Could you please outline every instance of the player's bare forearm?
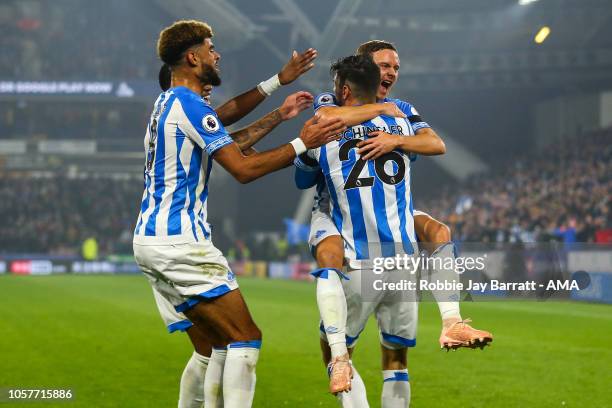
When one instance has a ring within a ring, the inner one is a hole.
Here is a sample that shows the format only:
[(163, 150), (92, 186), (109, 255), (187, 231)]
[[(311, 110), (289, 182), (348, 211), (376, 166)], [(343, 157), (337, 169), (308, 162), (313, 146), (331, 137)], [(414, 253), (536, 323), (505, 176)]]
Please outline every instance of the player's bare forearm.
[(399, 137), (397, 147), (405, 152), (410, 152), (422, 155), (426, 155), (430, 156), (435, 155), (441, 155), (446, 153), (446, 148), (444, 143), (442, 140), (433, 129), (429, 128), (418, 129), (414, 136), (410, 137)]
[(358, 106), (324, 106), (318, 109), (317, 114), (321, 119), (332, 118), (340, 118), (348, 126), (354, 126), (366, 121), (370, 120), (380, 115), (385, 115), (393, 117), (398, 117), (405, 118), (406, 116), (394, 102), (386, 102), (384, 103), (366, 104)]
[(341, 118), (347, 126), (354, 126), (383, 114), (383, 108), (382, 104), (375, 103), (377, 104), (366, 104), (359, 106), (325, 106), (318, 109), (317, 114), (321, 119), (330, 118)]
[(276, 109), (244, 128), (232, 133), (230, 135), (243, 151), (253, 146), (282, 122), (282, 118), (278, 109)]
[(299, 138), (290, 143), (262, 153), (255, 153), (245, 156), (241, 151), (237, 143), (233, 143), (224, 147), (214, 153), (214, 159), (241, 183), (248, 183), (264, 175), (291, 165), (298, 149), (303, 151), (321, 146), (332, 141), (339, 139), (340, 135), (346, 128), (340, 119), (328, 120), (318, 120), (314, 116), (304, 123)]
[(237, 144), (232, 144), (222, 149), (215, 153), (214, 158), (220, 164), (238, 181), (243, 184), (251, 182), (263, 176), (291, 165), (296, 156), (294, 148), (289, 144), (283, 145), (271, 150), (260, 152), (256, 152), (249, 149), (246, 156), (240, 149)]
[(369, 160), (378, 158), (396, 149), (400, 149), (408, 153), (415, 153), (427, 156), (444, 154), (446, 150), (444, 143), (438, 135), (430, 128), (424, 128), (418, 130), (414, 136), (406, 136), (394, 134), (390, 134), (383, 131), (374, 131), (369, 133), (367, 139), (358, 143), (357, 146), (359, 148), (358, 152), (363, 160)]
[(254, 87), (254, 88), (240, 95), (239, 95), (228, 101), (215, 110), (222, 124), (227, 127), (231, 125), (244, 117), (252, 111), (265, 99), (265, 95), (262, 94), (258, 87)]

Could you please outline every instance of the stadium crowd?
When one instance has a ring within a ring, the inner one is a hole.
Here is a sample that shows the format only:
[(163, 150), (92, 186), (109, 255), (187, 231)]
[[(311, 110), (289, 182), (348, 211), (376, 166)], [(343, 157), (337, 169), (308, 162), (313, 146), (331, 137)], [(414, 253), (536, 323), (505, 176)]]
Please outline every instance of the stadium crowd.
[(141, 184), (134, 180), (90, 179), (74, 179), (63, 177), (35, 177), (26, 179), (22, 177), (0, 176), (0, 210), (3, 220), (0, 224), (0, 252), (9, 253), (48, 253), (58, 255), (74, 255), (79, 253), (81, 245), (87, 237), (95, 237), (100, 245), (100, 252), (104, 254), (127, 253), (131, 252), (132, 228), (141, 192)]
[(0, 48), (4, 54), (0, 64), (1, 79), (36, 80), (106, 80), (114, 78), (155, 78), (159, 62), (149, 51), (159, 30), (146, 14), (159, 11), (148, 3), (138, 8), (135, 3), (112, 0), (105, 2), (92, 2), (83, 8), (78, 0), (60, 0), (51, 2), (36, 0), (23, 1), (8, 0), (0, 3)]
[[(419, 201), (417, 206), (450, 225), (455, 240), (466, 242), (530, 242), (555, 240), (561, 242), (612, 242), (612, 144), (612, 128), (570, 139), (507, 162), (502, 171), (474, 176), (466, 182), (447, 189), (428, 200)], [(0, 211), (3, 221), (0, 225), (0, 253), (31, 253), (78, 254), (85, 239), (93, 236), (99, 242), (100, 254), (130, 253), (133, 228), (142, 186), (140, 180), (86, 179), (59, 177), (32, 177), (0, 175)], [(308, 257), (303, 245), (289, 245), (282, 235), (243, 234), (236, 237), (228, 237), (219, 229), (215, 229), (215, 243), (232, 257), (246, 259), (279, 260), (293, 255)]]
[(612, 127), (565, 140), (518, 158), (511, 159), (497, 168), (501, 170), (474, 176), (466, 182), (445, 190), (440, 194), (424, 202), (422, 208), (447, 223), (451, 228), (455, 240), (466, 242), (534, 242), (555, 240), (567, 243), (580, 242), (602, 242), (611, 240), (612, 216), (612, 143)]

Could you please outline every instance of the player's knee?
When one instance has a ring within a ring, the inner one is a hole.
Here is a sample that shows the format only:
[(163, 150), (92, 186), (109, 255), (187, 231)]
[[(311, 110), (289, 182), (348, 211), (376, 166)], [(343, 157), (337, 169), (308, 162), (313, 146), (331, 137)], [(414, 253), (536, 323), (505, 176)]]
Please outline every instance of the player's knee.
[(451, 233), (450, 229), (446, 224), (436, 221), (432, 229), (433, 240), (431, 241), (437, 244), (447, 243), (447, 242), (451, 241)]
[(404, 347), (396, 349), (390, 349), (382, 346), (382, 365), (384, 370), (402, 370), (407, 368), (407, 348)]
[(230, 331), (228, 341), (229, 343), (236, 342), (240, 342), (256, 340), (262, 340), (262, 333), (260, 329), (253, 323), (242, 327), (236, 327)]
[(332, 251), (321, 251), (317, 253), (317, 262), (320, 267), (328, 267), (340, 269), (342, 267), (342, 263), (343, 259), (341, 255), (336, 252)]
[(317, 246), (316, 255), (316, 259), (319, 267), (325, 267), (341, 269), (343, 264), (344, 254), (342, 243), (341, 239), (334, 237), (329, 237), (323, 241)]
[(205, 356), (211, 356), (212, 347), (211, 345), (213, 342), (220, 343), (219, 339), (214, 339), (212, 335), (210, 338), (195, 326), (193, 326), (186, 330), (188, 335), (194, 347), (194, 350), (199, 354)]

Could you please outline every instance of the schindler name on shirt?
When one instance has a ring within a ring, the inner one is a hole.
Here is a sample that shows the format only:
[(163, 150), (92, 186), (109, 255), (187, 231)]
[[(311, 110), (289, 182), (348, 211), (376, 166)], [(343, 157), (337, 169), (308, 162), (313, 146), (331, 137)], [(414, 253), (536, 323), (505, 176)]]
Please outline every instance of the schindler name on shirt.
[(371, 126), (357, 125), (350, 128), (343, 132), (342, 139), (348, 140), (355, 139), (364, 139), (371, 133), (375, 131), (383, 131), (388, 133), (400, 135), (404, 135), (404, 128), (400, 125), (391, 125), (387, 128), (378, 126)]

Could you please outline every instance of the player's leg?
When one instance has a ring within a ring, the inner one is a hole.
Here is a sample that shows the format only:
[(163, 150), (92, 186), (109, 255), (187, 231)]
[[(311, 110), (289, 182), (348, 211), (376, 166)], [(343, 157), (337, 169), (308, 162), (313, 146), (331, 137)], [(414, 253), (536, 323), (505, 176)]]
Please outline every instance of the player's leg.
[(185, 330), (194, 347), (194, 350), (183, 371), (181, 378), (179, 393), (179, 408), (201, 408), (205, 400), (205, 378), (210, 361), (211, 349), (211, 345), (207, 338), (206, 334), (201, 332), (197, 327), (192, 326)]
[[(449, 227), (423, 212), (415, 210), (414, 215), (415, 231), (420, 240), (419, 244), (432, 258), (436, 257), (443, 261), (445, 256), (452, 255), (452, 244), (450, 238), (450, 231)], [(453, 323), (461, 320), (458, 291), (433, 291), (434, 298), (436, 299), (440, 312), (444, 327), (447, 327)], [(452, 269), (448, 270), (439, 268), (432, 272), (432, 280), (438, 280), (442, 282), (454, 282), (459, 280), (457, 275)]]
[(314, 212), (311, 223), (311, 235), (309, 241), (314, 253), (319, 268), (311, 273), (316, 279), (316, 292), (317, 302), (322, 322), (322, 327), (327, 336), (328, 344), (330, 348), (331, 359), (329, 363), (331, 368), (330, 379), (330, 392), (335, 393), (348, 390), (351, 386), (351, 372), (350, 359), (346, 344), (345, 330), (347, 314), (347, 305), (341, 281), (347, 277), (342, 272), (344, 256), (343, 241), (335, 226), (327, 214)]
[(165, 245), (142, 245), (134, 244), (135, 259), (150, 282), (162, 295), (174, 305), (176, 311), (184, 313), (193, 324), (208, 336), (212, 345), (218, 348), (228, 347), (227, 356), (223, 368), (223, 394), (224, 406), (230, 408), (251, 406), (255, 387), (255, 369), (261, 344), (261, 333), (255, 324), (243, 299), (234, 276), (221, 252), (208, 241), (203, 241), (196, 243)]
[(207, 327), (214, 328), (217, 338), (213, 344), (216, 349), (221, 349), (227, 346), (227, 352), (223, 369), (222, 383), (224, 407), (232, 408), (237, 407), (251, 407), (253, 398), (256, 380), (255, 368), (258, 359), (262, 336), (261, 332), (254, 322), (239, 289), (235, 289), (221, 296), (208, 300), (202, 300), (184, 312), (197, 327)]
[[(351, 360), (349, 360), (352, 371), (351, 390), (344, 392), (340, 392), (335, 395), (343, 408), (368, 408), (367, 393), (365, 385), (357, 369)], [(325, 333), (321, 330), (320, 346), (325, 367), (329, 367), (331, 360), (331, 351), (326, 339)], [(348, 348), (349, 357), (352, 358), (355, 347), (353, 346)], [(330, 375), (329, 369), (327, 374)]]
[[(179, 408), (183, 406), (202, 408), (202, 399), (205, 407), (222, 408), (223, 404), (222, 382), (225, 362), (226, 352), (226, 348), (216, 349), (212, 349), (212, 343), (221, 343), (220, 339), (211, 338), (211, 333), (214, 333), (214, 328), (209, 327), (205, 331), (200, 327), (193, 325), (186, 332), (194, 347), (195, 351), (183, 373), (181, 380), (181, 390), (179, 404)], [(202, 362), (205, 360), (199, 356), (211, 356), (206, 358), (206, 367), (204, 368)], [(192, 364), (194, 358), (196, 363)], [(185, 405), (181, 405), (184, 401)], [(189, 405), (190, 401), (193, 405)]]
[[(418, 319), (418, 306), (416, 291), (386, 291), (383, 298), (376, 307), (375, 312), (379, 330), (382, 355), (382, 368), (383, 384), (381, 396), (381, 403), (383, 408), (404, 408), (410, 406), (411, 391), (407, 366), (407, 348), (416, 346), (416, 334)], [(390, 282), (405, 280), (416, 281), (415, 275), (402, 270), (384, 273), (381, 277)]]
[[(342, 284), (347, 304), (346, 337), (346, 341), (349, 352), (349, 356), (352, 357), (357, 341), (376, 305), (378, 301), (378, 294), (374, 294), (374, 296), (365, 303), (362, 294), (361, 273), (363, 272), (358, 270), (348, 271), (351, 280), (342, 280)], [(349, 360), (353, 370), (352, 386), (350, 391), (337, 393), (337, 397), (343, 407), (348, 408), (364, 408), (369, 407), (366, 388), (364, 383), (352, 361)], [(331, 358), (331, 353), (326, 345), (326, 334), (321, 330), (321, 345), (324, 357), (328, 357), (327, 363)]]
[(316, 278), (316, 294), (318, 307), (331, 354), (330, 392), (335, 393), (348, 390), (351, 386), (351, 374), (350, 359), (346, 344), (345, 330), (347, 313), (347, 308), (341, 281), (344, 277), (341, 271), (343, 259), (343, 241), (339, 235), (333, 235), (324, 239), (317, 245), (315, 254), (319, 268), (312, 273)]
[[(469, 320), (465, 320), (461, 318), (459, 302), (460, 295), (458, 290), (451, 290), (447, 291), (431, 291), (439, 307), (443, 325), (440, 337), (440, 344), (441, 348), (474, 347), (481, 347), (491, 342), (493, 338), (491, 333), (473, 328), (468, 324)], [(455, 258), (454, 245), (451, 240), (450, 227), (421, 211), (415, 211), (415, 232), (431, 256), (434, 269), (431, 274), (431, 280), (445, 282), (459, 282), (459, 277), (454, 269), (443, 267), (450, 264), (446, 260)]]
[(166, 299), (153, 287), (154, 298), (160, 314), (170, 333), (177, 332), (186, 332), (194, 347), (194, 351), (190, 357), (183, 371), (180, 383), (178, 408), (200, 408), (204, 402), (204, 382), (211, 354), (211, 343), (206, 333), (197, 328), (181, 313), (176, 312), (173, 305)]
[(382, 358), (382, 366), (383, 384), (381, 396), (381, 408), (405, 408), (410, 406), (411, 391), (407, 366), (407, 348), (402, 346), (397, 346), (388, 349), (389, 345), (381, 344)]

